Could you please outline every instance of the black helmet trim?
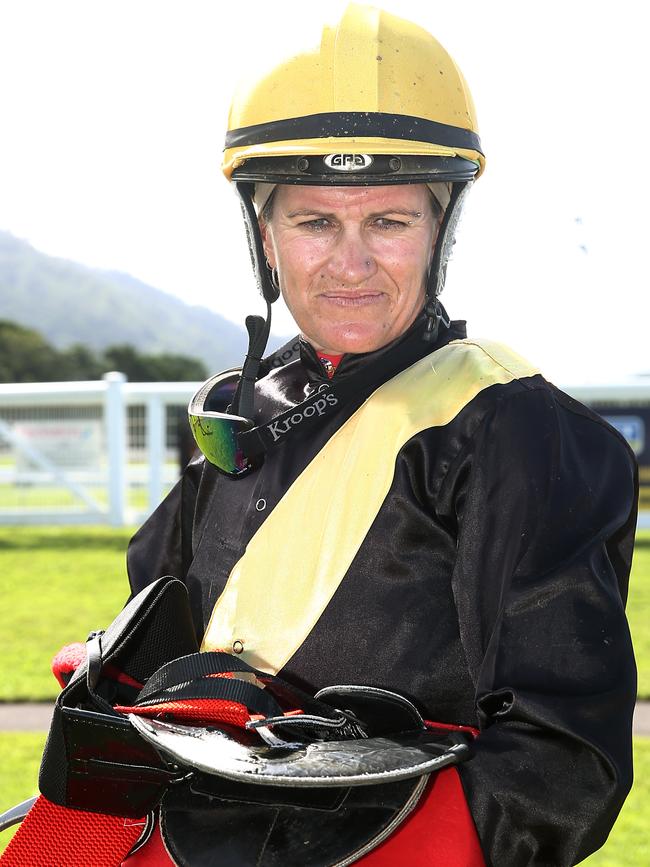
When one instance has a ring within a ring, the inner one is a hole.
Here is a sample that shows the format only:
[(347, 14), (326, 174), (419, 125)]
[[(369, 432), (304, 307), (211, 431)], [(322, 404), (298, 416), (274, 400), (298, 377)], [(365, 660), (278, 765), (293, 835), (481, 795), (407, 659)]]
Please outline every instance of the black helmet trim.
[(240, 181), (314, 185), (381, 185), (459, 181), (471, 181), (478, 171), (477, 163), (467, 158), (414, 155), (386, 155), (341, 153), (332, 155), (304, 156), (270, 156), (249, 158), (233, 172), (233, 180)]
[(483, 154), (479, 136), (473, 131), (420, 117), (380, 112), (326, 112), (304, 116), (278, 120), (227, 131), (224, 149), (300, 139), (377, 137), (382, 138), (424, 142), (449, 148), (473, 150)]
[(435, 300), (442, 291), (445, 283), (447, 266), (455, 240), (456, 231), (465, 201), (472, 184), (471, 182), (453, 184), (450, 201), (445, 211), (436, 242), (433, 260), (427, 283), (427, 295), (429, 299)]

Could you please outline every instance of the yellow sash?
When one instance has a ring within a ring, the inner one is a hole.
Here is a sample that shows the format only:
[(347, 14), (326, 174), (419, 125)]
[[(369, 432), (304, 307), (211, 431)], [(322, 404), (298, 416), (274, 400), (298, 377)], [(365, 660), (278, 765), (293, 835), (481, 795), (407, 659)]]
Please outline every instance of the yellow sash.
[(493, 385), (537, 374), (538, 370), (503, 345), (487, 341), (456, 340), (425, 357), (377, 389), (337, 431), (293, 483), (249, 543), (244, 554), (233, 569), (211, 615), (202, 649), (242, 650), (241, 657), (251, 665), (276, 674), (303, 643), (337, 590), (390, 489), (398, 452), (410, 438), (428, 428), (447, 424), (481, 391)]

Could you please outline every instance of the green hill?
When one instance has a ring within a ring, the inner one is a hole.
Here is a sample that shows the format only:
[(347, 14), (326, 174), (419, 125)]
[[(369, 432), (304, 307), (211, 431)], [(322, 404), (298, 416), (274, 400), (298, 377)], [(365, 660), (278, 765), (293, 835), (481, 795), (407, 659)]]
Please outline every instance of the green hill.
[(76, 263), (44, 254), (6, 232), (0, 230), (0, 319), (9, 320), (37, 330), (59, 349), (81, 342), (97, 351), (116, 344), (131, 344), (143, 353), (174, 353), (201, 358), (209, 370), (218, 370), (240, 363), (246, 350), (246, 331), (206, 308), (189, 305), (126, 274), (93, 269)]

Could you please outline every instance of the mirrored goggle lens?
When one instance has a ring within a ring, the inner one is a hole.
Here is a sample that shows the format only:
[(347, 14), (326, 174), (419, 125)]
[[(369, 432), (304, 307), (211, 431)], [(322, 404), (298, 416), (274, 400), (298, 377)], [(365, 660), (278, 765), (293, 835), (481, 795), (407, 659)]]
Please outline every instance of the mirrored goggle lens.
[(252, 468), (251, 464), (237, 444), (237, 434), (250, 429), (253, 425), (251, 421), (240, 417), (217, 413), (190, 413), (189, 417), (191, 429), (198, 446), (207, 459), (222, 472), (232, 476), (239, 476)]

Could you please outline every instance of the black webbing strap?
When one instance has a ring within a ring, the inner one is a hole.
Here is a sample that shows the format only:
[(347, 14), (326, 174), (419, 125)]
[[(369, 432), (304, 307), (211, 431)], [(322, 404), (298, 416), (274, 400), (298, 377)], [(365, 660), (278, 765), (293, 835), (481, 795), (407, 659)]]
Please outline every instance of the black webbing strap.
[[(255, 706), (258, 694), (271, 696), (265, 690), (248, 682), (233, 678), (210, 677), (210, 675), (241, 672), (253, 674), (289, 707), (335, 720), (340, 716), (334, 708), (313, 698), (308, 694), (277, 677), (255, 668), (236, 656), (218, 651), (191, 654), (166, 663), (152, 675), (138, 695), (135, 706), (157, 703), (164, 701), (181, 700), (180, 688), (196, 691), (198, 684), (206, 684), (200, 687), (201, 695), (193, 697), (220, 699), (228, 690), (230, 700), (240, 701), (252, 710)], [(243, 690), (241, 694), (247, 700), (231, 698), (231, 688), (224, 685), (239, 682), (254, 692)], [(284, 713), (274, 698), (275, 710), (264, 713), (273, 716)], [(189, 693), (181, 695), (183, 699), (190, 699)]]
[(220, 700), (237, 702), (245, 706), (250, 712), (270, 716), (283, 715), (283, 710), (270, 693), (248, 682), (232, 678), (206, 678), (193, 681), (166, 689), (149, 698), (138, 697), (133, 706), (138, 707), (201, 699)]
[(214, 651), (201, 653), (195, 653), (180, 657), (167, 663), (160, 668), (150, 677), (138, 696), (138, 702), (150, 698), (159, 692), (195, 680), (207, 677), (211, 675), (241, 672), (263, 675), (239, 658), (230, 654)]
[(103, 662), (103, 656), (101, 639), (104, 632), (103, 630), (90, 632), (86, 644), (86, 663), (87, 667), (86, 676), (86, 684), (89, 695), (96, 707), (103, 712), (112, 715), (119, 715), (108, 701), (98, 694), (96, 690), (101, 677)]
[(102, 667), (102, 656), (101, 637), (104, 632), (100, 630), (91, 632), (88, 637), (86, 644), (86, 658), (87, 670), (86, 675), (87, 687), (90, 694), (94, 694), (96, 688), (100, 678)]

